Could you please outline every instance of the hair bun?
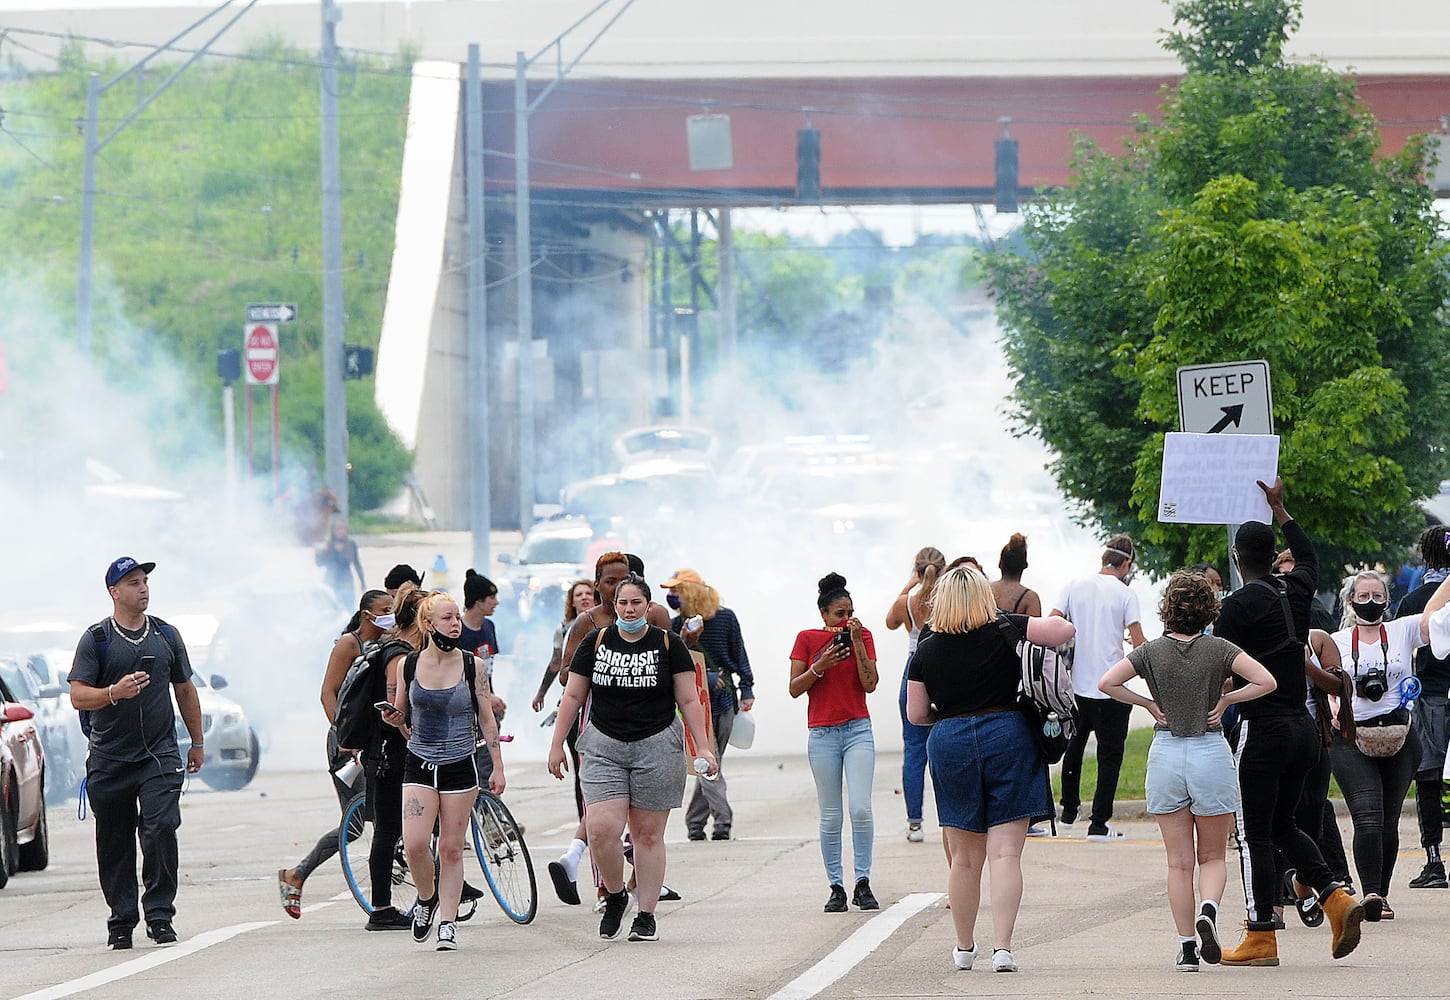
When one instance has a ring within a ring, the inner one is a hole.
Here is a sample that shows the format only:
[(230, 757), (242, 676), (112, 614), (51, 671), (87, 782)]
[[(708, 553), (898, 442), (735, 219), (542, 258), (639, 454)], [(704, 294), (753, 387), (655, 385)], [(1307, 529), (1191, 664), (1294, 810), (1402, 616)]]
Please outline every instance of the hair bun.
[(475, 569), (471, 568), (468, 568), (465, 573), (465, 579), (469, 579), (477, 576), (478, 575)]
[(823, 595), (832, 591), (840, 589), (845, 589), (847, 581), (846, 578), (838, 573), (833, 572), (818, 580), (818, 592)]

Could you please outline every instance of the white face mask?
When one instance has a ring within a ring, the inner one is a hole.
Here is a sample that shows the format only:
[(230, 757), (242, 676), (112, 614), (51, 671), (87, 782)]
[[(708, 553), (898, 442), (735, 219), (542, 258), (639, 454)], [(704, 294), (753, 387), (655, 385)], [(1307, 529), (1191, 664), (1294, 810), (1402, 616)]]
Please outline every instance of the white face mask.
[(381, 630), (386, 631), (395, 627), (396, 621), (394, 614), (389, 613), (382, 615), (376, 615), (372, 616), (373, 623)]

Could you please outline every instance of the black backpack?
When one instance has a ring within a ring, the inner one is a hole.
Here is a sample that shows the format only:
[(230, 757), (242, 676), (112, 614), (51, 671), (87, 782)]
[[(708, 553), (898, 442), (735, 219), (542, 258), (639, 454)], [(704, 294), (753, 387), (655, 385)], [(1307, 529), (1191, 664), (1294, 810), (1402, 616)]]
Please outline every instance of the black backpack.
[(386, 664), (391, 657), (413, 647), (395, 640), (386, 643), (364, 642), (358, 636), (361, 651), (353, 660), (339, 688), (334, 711), (334, 728), (338, 746), (359, 750), (370, 750), (373, 746), (373, 740), (379, 721), (374, 704), (386, 696)]
[[(97, 653), (98, 665), (97, 680), (103, 679), (107, 664), (107, 650), (109, 646), (110, 637), (104, 620), (91, 626), (86, 630), (90, 633)], [(178, 649), (180, 641), (179, 633), (172, 625), (154, 616), (147, 616), (169, 647), (174, 660), (179, 660), (180, 656)], [(81, 730), (89, 741), (92, 731), (92, 710), (80, 710), (78, 713)]]

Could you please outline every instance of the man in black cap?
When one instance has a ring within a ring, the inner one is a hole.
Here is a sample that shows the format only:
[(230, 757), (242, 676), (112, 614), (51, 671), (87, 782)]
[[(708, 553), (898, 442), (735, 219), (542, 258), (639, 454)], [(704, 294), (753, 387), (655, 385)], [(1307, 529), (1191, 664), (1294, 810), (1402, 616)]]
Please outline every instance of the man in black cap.
[(1232, 556), (1246, 584), (1224, 600), (1213, 634), (1234, 644), (1266, 666), (1278, 685), (1268, 696), (1240, 704), (1241, 728), (1236, 753), (1241, 799), (1238, 817), (1247, 915), (1245, 940), (1236, 948), (1221, 951), (1216, 932), (1216, 903), (1206, 901), (1196, 921), (1205, 960), (1236, 966), (1278, 966), (1274, 918), (1278, 881), (1274, 849), (1281, 850), (1295, 870), (1296, 893), (1302, 897), (1301, 913), (1312, 920), (1316, 906), (1330, 919), (1332, 958), (1344, 958), (1358, 945), (1364, 906), (1335, 881), (1315, 841), (1296, 825), (1295, 814), (1310, 769), (1317, 763), (1321, 748), (1319, 732), (1306, 707), (1305, 645), (1310, 625), (1310, 611), (1318, 583), (1317, 556), (1312, 541), (1285, 508), (1283, 482), (1277, 478), (1272, 486), (1258, 482), (1294, 556), (1294, 571), (1284, 575), (1273, 574), (1277, 542), (1271, 525), (1247, 521), (1235, 533)]
[[(202, 715), (185, 646), (175, 628), (145, 613), (149, 605), (149, 574), (156, 564), (127, 557), (114, 560), (104, 578), (113, 603), (113, 615), (87, 629), (79, 641), (69, 679), (71, 700), (89, 729), (86, 793), (95, 816), (99, 881), (110, 909), (108, 947), (118, 951), (132, 948), (132, 932), (139, 920), (136, 857), (138, 835), (142, 853), (143, 902), (148, 935), (158, 946), (178, 941), (173, 925), (179, 865), (176, 831), (180, 824), (180, 795), (185, 775), (198, 773), (204, 760)], [(184, 766), (175, 734), (175, 717), (167, 684), (174, 690), (191, 742)]]
[(384, 581), (384, 588), (390, 596), (396, 597), (398, 591), (404, 583), (410, 582), (418, 587), (422, 587), (422, 578), (413, 567), (407, 564), (397, 564), (389, 570)]

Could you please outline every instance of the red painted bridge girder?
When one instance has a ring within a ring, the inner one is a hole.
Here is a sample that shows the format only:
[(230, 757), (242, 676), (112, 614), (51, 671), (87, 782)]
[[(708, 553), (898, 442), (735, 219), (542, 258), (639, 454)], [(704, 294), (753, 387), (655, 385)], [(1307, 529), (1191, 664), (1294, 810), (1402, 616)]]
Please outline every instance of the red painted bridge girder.
[[(1010, 134), (1019, 141), (1019, 182), (1025, 190), (1066, 184), (1074, 135), (1079, 133), (1111, 152), (1121, 149), (1139, 115), (1156, 120), (1172, 77), (1014, 77), (697, 80), (564, 80), (529, 114), (531, 190), (536, 198), (588, 207), (795, 204), (796, 132), (809, 122), (821, 132), (821, 181), (825, 203), (935, 203), (991, 201), (994, 184), (994, 140), (1004, 134), (999, 118), (1011, 118)], [(1409, 135), (1439, 130), (1440, 116), (1450, 110), (1450, 76), (1360, 76), (1357, 81), (1361, 98), (1380, 123), (1384, 153), (1398, 152)], [(485, 184), (492, 193), (504, 194), (514, 187), (514, 87), (510, 82), (486, 82), (484, 88)], [(685, 119), (706, 112), (730, 116), (734, 165), (730, 170), (690, 171)], [(545, 84), (530, 83), (531, 102)]]

